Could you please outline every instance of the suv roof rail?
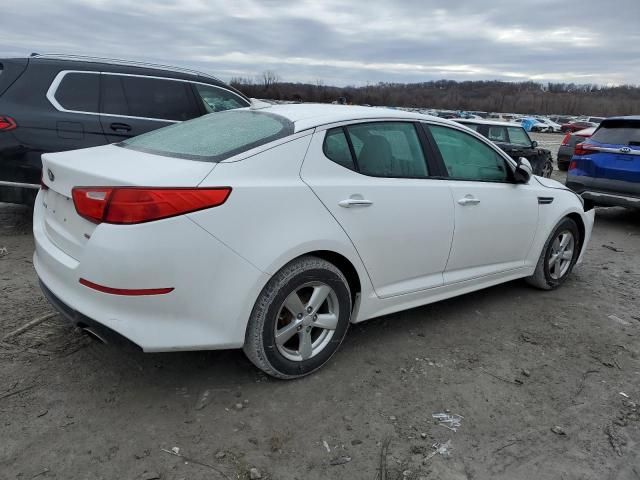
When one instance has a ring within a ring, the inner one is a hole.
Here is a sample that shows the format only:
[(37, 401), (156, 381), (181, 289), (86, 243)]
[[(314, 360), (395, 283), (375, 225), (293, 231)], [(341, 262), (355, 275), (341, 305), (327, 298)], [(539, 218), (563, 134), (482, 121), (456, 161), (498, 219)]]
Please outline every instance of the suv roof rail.
[(32, 53), (29, 57), (34, 58), (53, 59), (103, 63), (116, 65), (153, 68), (180, 73), (185, 73), (209, 78), (217, 81), (222, 82), (220, 79), (212, 75), (196, 70), (185, 68), (151, 63), (147, 62), (109, 58), (67, 54), (44, 54)]

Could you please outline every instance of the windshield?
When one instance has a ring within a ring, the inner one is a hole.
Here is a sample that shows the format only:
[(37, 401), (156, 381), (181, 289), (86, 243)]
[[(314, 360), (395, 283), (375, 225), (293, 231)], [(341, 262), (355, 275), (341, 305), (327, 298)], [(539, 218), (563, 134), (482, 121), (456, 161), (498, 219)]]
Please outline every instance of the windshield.
[(618, 119), (614, 120), (604, 120), (591, 138), (600, 143), (621, 145), (628, 146), (640, 146), (640, 119)]
[(515, 145), (527, 147), (531, 147), (531, 141), (528, 136), (526, 132), (521, 128), (515, 127), (509, 127), (508, 130), (509, 135), (510, 143)]
[(122, 147), (154, 154), (201, 161), (218, 162), (251, 149), (290, 135), (294, 132), (293, 123), (283, 117), (262, 111), (240, 110), (229, 110), (203, 116), (199, 118), (177, 124), (128, 139), (117, 145)]

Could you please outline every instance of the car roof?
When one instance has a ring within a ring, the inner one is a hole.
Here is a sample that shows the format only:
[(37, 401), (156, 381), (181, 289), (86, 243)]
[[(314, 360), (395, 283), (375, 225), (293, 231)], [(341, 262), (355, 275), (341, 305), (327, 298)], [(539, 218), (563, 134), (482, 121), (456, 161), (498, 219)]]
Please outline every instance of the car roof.
[(460, 126), (452, 121), (441, 118), (418, 113), (401, 110), (378, 107), (370, 107), (324, 104), (278, 104), (254, 110), (278, 115), (283, 117), (295, 124), (295, 133), (327, 124), (359, 120), (397, 119), (414, 120), (427, 120), (437, 123), (455, 126)]
[(152, 76), (153, 75), (192, 81), (198, 81), (230, 89), (247, 99), (246, 96), (216, 77), (212, 75), (191, 69), (129, 60), (76, 55), (56, 54), (33, 54), (28, 57), (29, 62), (52, 65), (58, 67), (62, 66), (68, 70), (97, 70), (118, 73), (138, 74)]
[(509, 122), (493, 121), (489, 120), (469, 119), (457, 119), (456, 122), (463, 124), (476, 124), (483, 125), (500, 126), (517, 127), (522, 128), (520, 124)]
[[(605, 120), (640, 120), (640, 115), (632, 115), (630, 116), (623, 116), (607, 117), (603, 119)], [(602, 117), (598, 117), (596, 118), (600, 118)], [(597, 117), (592, 117), (595, 118)]]

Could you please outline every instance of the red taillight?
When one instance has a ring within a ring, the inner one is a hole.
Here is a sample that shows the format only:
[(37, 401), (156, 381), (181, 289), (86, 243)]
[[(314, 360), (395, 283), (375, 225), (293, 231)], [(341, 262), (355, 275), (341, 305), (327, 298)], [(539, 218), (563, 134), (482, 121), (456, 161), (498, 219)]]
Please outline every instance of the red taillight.
[(13, 130), (17, 128), (17, 125), (14, 119), (8, 116), (4, 116), (0, 115), (0, 132), (5, 131), (9, 131)]
[(569, 170), (575, 169), (577, 165), (577, 162), (575, 161), (571, 161), (569, 165)]
[(570, 141), (571, 135), (571, 133), (567, 133), (564, 137), (561, 144), (563, 146), (568, 146)]
[(79, 215), (95, 223), (134, 224), (167, 218), (221, 205), (226, 201), (231, 191), (231, 187), (197, 188), (110, 187), (74, 187), (72, 193), (75, 207)]
[(574, 150), (574, 154), (577, 155), (586, 155), (594, 152), (595, 151), (588, 147), (590, 146), (580, 143), (575, 146)]

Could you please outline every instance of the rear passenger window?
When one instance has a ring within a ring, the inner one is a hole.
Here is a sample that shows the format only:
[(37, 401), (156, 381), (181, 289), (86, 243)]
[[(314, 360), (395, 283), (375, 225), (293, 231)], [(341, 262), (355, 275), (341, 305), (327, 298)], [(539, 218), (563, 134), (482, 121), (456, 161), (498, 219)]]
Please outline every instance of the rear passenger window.
[(451, 128), (432, 125), (429, 129), (437, 145), (450, 178), (460, 180), (504, 182), (508, 181), (508, 175), (504, 159), (494, 150), (478, 139), (464, 132)]
[(351, 125), (346, 128), (356, 156), (356, 162), (359, 172), (369, 176), (423, 178), (428, 176), (427, 166), (416, 128), (413, 123), (399, 122), (376, 122)]
[(354, 164), (346, 137), (342, 128), (338, 128), (327, 131), (323, 147), (324, 154), (331, 160), (351, 170), (355, 170)]
[(103, 102), (102, 113), (146, 118), (182, 121), (191, 119), (200, 115), (200, 111), (197, 106), (189, 83), (180, 81), (141, 77), (105, 74), (103, 78)]
[(64, 109), (74, 111), (98, 113), (99, 93), (99, 82), (100, 78), (99, 74), (91, 73), (74, 73), (64, 75), (55, 93), (55, 99)]
[(507, 135), (505, 127), (494, 126), (490, 126), (488, 130), (487, 138), (492, 141), (506, 143), (507, 141)]

